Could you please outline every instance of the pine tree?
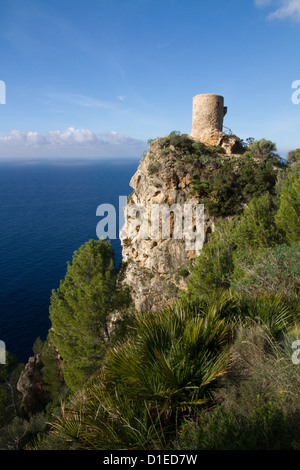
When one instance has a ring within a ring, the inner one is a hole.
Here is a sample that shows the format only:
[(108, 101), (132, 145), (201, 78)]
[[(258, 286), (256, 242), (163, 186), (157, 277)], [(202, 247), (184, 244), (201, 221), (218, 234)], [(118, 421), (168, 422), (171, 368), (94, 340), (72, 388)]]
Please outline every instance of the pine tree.
[(50, 336), (63, 359), (63, 367), (64, 379), (68, 387), (73, 390), (78, 389), (85, 381), (100, 365), (109, 339), (109, 319), (114, 305), (113, 296), (116, 280), (114, 261), (114, 252), (109, 242), (101, 240), (90, 240), (79, 248), (74, 254), (72, 264), (68, 261), (66, 277), (61, 282), (58, 289), (52, 291), (50, 307), (50, 317), (52, 324)]
[(278, 227), (286, 233), (287, 240), (290, 244), (300, 240), (300, 171), (297, 172), (292, 172), (288, 177), (284, 184), (281, 192), (279, 209), (276, 215), (276, 222)]

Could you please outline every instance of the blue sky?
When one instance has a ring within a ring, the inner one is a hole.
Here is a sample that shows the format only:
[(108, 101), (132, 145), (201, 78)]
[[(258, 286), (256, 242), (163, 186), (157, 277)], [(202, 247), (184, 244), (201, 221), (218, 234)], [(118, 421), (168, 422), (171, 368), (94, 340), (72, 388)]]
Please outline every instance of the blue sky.
[(27, 157), (112, 157), (141, 156), (148, 139), (165, 135), (174, 129), (190, 134), (192, 122), (192, 100), (194, 95), (202, 93), (217, 93), (223, 95), (228, 109), (224, 124), (240, 137), (266, 138), (275, 142), (280, 153), (284, 156), (288, 150), (300, 147), (300, 104), (292, 103), (292, 83), (300, 78), (299, 55), (300, 27), (300, 0), (58, 0), (1, 0), (0, 13), (0, 78), (6, 85), (6, 105), (0, 105), (0, 158)]

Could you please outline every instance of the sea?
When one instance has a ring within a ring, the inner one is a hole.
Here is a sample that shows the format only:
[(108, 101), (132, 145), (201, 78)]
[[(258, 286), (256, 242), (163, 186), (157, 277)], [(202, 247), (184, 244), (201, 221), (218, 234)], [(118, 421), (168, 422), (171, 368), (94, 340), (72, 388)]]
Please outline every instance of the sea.
[[(0, 161), (0, 341), (4, 342), (6, 350), (17, 357), (18, 362), (26, 363), (29, 357), (33, 355), (33, 344), (38, 337), (45, 341), (50, 325), (49, 310), (51, 291), (58, 288), (60, 281), (66, 274), (67, 262), (72, 260), (73, 253), (83, 244), (92, 239), (98, 239), (96, 228), (100, 220), (96, 213), (97, 207), (102, 204), (112, 204), (119, 214), (119, 196), (128, 196), (132, 191), (129, 183), (139, 164), (139, 158), (102, 160), (82, 159), (73, 160), (72, 159), (42, 159), (15, 161)], [(111, 239), (111, 244), (115, 252), (116, 265), (120, 263), (122, 255), (120, 239)]]

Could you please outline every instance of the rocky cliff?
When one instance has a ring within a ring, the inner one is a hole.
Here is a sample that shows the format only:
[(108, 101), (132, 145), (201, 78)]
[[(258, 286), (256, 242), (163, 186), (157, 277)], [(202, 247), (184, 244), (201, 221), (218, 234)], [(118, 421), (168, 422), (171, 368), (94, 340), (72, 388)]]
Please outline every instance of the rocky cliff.
[[(128, 198), (125, 214), (126, 221), (122, 236), (123, 261), (125, 265), (124, 281), (130, 288), (135, 308), (140, 311), (155, 310), (174, 300), (178, 295), (178, 289), (185, 290), (190, 260), (198, 255), (210, 232), (214, 230), (216, 218), (212, 216), (204, 209), (203, 219), (198, 219), (193, 211), (192, 229), (199, 242), (196, 246), (188, 242), (184, 232), (182, 237), (175, 235), (176, 214), (169, 210), (169, 219), (164, 219), (161, 213), (160, 231), (152, 237), (150, 231), (153, 227), (152, 213), (154, 208), (161, 207), (181, 209), (183, 226), (185, 221), (184, 207), (196, 207), (202, 202), (201, 195), (195, 188), (194, 182), (206, 182), (225, 160), (238, 158), (242, 150), (239, 138), (221, 133), (217, 146), (208, 146), (184, 134), (172, 133), (168, 136), (153, 140), (130, 182), (133, 192)], [(170, 237), (166, 236), (162, 230), (170, 225)]]

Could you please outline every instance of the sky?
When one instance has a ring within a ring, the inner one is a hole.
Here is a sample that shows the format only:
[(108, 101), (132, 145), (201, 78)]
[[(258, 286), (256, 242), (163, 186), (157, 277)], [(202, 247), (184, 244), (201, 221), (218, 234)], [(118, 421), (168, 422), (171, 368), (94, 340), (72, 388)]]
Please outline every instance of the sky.
[(203, 93), (215, 93), (223, 95), (228, 111), (223, 125), (244, 140), (251, 136), (256, 139), (265, 138), (276, 143), (279, 153), (284, 157), (289, 150), (300, 147), (300, 69), (299, 65), (300, 25), (300, 0), (57, 0), (0, 0), (0, 158), (87, 157), (95, 158), (140, 157), (147, 146), (147, 140), (168, 134), (174, 130), (189, 134), (192, 126), (192, 96)]

